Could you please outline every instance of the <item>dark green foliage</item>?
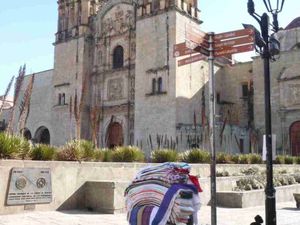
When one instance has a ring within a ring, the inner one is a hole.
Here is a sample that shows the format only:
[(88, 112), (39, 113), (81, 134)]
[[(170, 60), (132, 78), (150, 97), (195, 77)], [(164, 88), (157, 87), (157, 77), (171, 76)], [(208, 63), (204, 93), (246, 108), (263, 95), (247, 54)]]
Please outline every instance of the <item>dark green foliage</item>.
[(33, 160), (51, 160), (55, 159), (55, 156), (57, 151), (55, 147), (47, 145), (41, 144), (37, 144), (39, 145), (34, 146), (30, 152), (30, 158)]
[(208, 151), (197, 149), (193, 149), (182, 153), (181, 158), (182, 161), (189, 163), (210, 163), (210, 153)]
[(240, 172), (245, 175), (257, 175), (259, 172), (259, 168), (257, 167), (249, 167), (245, 169), (240, 170), (242, 171)]
[(224, 164), (229, 162), (230, 160), (230, 159), (229, 155), (223, 152), (218, 152), (216, 155), (216, 162), (220, 164)]
[(92, 159), (94, 155), (94, 150), (93, 145), (91, 142), (84, 140), (72, 140), (63, 146), (59, 152), (57, 154), (57, 160), (64, 161), (72, 161), (83, 160), (87, 161)]
[(249, 159), (248, 162), (248, 163), (253, 164), (261, 164), (263, 161), (261, 155), (257, 154), (248, 154)]
[(285, 156), (283, 155), (278, 155), (275, 160), (275, 163), (278, 164), (284, 164), (285, 162)]
[(239, 155), (239, 163), (242, 164), (248, 164), (249, 162), (249, 156), (246, 154), (243, 154)]
[(291, 156), (286, 155), (284, 158), (284, 163), (287, 164), (293, 164), (294, 160), (295, 159)]
[(111, 154), (112, 161), (117, 162), (144, 162), (145, 159), (144, 154), (139, 148), (132, 146), (127, 146), (123, 147), (116, 147), (115, 150), (113, 150)]
[(296, 164), (300, 164), (300, 156), (296, 156), (298, 157), (294, 157), (294, 163)]
[(99, 162), (103, 162), (105, 157), (105, 152), (106, 150), (99, 149), (95, 149), (93, 157), (93, 161)]
[(239, 155), (235, 154), (233, 155), (231, 155), (230, 160), (232, 163), (238, 164), (239, 162)]
[(24, 159), (28, 157), (28, 154), (30, 150), (30, 145), (28, 141), (22, 137), (18, 136), (12, 135), (2, 132), (1, 134), (0, 132), (0, 158), (7, 159)]
[(170, 162), (174, 162), (178, 161), (179, 155), (178, 157), (178, 153), (174, 150), (170, 149), (160, 149), (152, 152), (151, 156), (152, 162), (157, 163)]
[(217, 171), (216, 173), (216, 177), (228, 177), (229, 176), (229, 172), (224, 170), (222, 171)]

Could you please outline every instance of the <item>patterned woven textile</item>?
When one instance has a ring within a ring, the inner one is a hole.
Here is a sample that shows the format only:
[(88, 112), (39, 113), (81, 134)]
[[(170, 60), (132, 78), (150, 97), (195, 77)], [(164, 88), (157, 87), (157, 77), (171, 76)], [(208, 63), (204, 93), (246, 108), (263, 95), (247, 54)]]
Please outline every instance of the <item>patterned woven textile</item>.
[[(125, 191), (125, 200), (127, 212), (127, 219), (130, 225), (157, 225), (176, 224), (186, 224), (188, 221), (191, 215), (193, 215), (193, 223), (196, 225), (198, 224), (197, 212), (200, 208), (200, 201), (198, 192), (202, 191), (197, 177), (190, 175), (190, 166), (185, 163), (171, 163), (167, 162), (159, 165), (146, 167), (139, 171), (135, 178)], [(189, 195), (189, 198), (183, 198), (183, 195)]]

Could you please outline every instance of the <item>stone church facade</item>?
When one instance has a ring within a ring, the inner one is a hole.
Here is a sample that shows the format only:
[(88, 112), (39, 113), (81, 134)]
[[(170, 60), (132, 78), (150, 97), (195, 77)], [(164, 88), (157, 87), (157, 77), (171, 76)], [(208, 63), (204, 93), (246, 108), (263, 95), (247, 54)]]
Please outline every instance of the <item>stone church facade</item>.
[[(27, 136), (38, 142), (60, 145), (79, 136), (83, 138), (92, 140), (102, 147), (112, 147), (120, 145), (138, 145), (148, 154), (153, 149), (165, 147), (183, 150), (193, 147), (208, 148), (209, 139), (208, 118), (208, 65), (206, 60), (178, 67), (178, 58), (173, 58), (173, 45), (185, 41), (185, 28), (187, 24), (201, 27), (200, 13), (197, 0), (80, 0), (58, 0), (59, 14), (55, 45), (54, 69), (35, 74), (30, 110), (26, 125)], [(262, 60), (257, 56), (252, 62), (235, 64), (231, 66), (218, 61), (215, 66), (216, 75), (216, 112), (217, 146), (219, 150), (235, 153), (260, 152), (262, 143), (261, 137), (264, 131), (263, 70)], [(273, 130), (276, 135), (278, 150), (300, 155), (300, 73), (299, 26), (280, 31), (279, 36), (282, 43), (283, 51), (279, 59), (271, 65), (272, 81), (272, 112)], [(31, 75), (27, 75), (22, 89), (23, 93)], [(15, 131), (19, 132), (16, 124)]]

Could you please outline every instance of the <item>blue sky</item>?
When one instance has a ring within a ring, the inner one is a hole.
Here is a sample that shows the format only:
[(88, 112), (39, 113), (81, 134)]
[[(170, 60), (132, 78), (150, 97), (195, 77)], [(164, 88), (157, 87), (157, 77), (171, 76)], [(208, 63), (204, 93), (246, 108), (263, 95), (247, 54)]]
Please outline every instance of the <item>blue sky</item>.
[[(56, 31), (57, 23), (57, 0), (30, 0), (22, 1), (2, 1), (0, 9), (0, 80), (0, 95), (4, 94), (7, 85), (11, 77), (17, 74), (19, 67), (25, 63), (27, 66), (27, 73), (33, 73), (53, 68), (54, 56), (54, 47), (52, 44), (55, 39), (54, 35)], [(241, 23), (250, 23), (257, 26), (256, 22), (252, 17), (247, 14), (247, 0), (198, 0), (201, 11), (201, 17), (204, 22), (201, 27), (205, 31), (212, 31), (218, 33), (242, 28)], [(286, 0), (283, 11), (279, 16), (279, 22), (280, 26), (284, 27), (295, 18), (300, 16), (300, 0)], [(254, 0), (257, 9), (257, 13), (262, 14), (265, 10), (262, 0)], [(275, 0), (270, 1), (276, 2)]]

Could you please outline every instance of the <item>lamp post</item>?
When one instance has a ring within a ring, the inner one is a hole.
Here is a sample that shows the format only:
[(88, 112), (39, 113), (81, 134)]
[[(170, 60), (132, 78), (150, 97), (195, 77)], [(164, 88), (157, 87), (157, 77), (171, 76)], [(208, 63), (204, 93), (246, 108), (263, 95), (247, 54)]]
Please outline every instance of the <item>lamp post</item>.
[[(276, 204), (275, 191), (273, 183), (272, 143), (271, 111), (270, 90), (270, 60), (273, 56), (271, 53), (275, 51), (270, 51), (269, 45), (272, 40), (270, 39), (269, 30), (270, 25), (269, 21), (269, 17), (267, 13), (263, 13), (261, 17), (255, 12), (255, 8), (253, 0), (248, 0), (247, 7), (248, 5), (248, 13), (259, 23), (261, 31), (261, 39), (256, 41), (256, 45), (260, 41), (260, 43), (264, 43), (260, 46), (257, 46), (261, 49), (259, 51), (264, 62), (264, 84), (265, 114), (265, 127), (267, 160), (266, 165), (267, 184), (265, 190), (266, 197), (265, 202), (265, 215), (266, 225), (276, 225)], [(275, 9), (272, 6), (270, 0), (263, 0), (268, 12), (272, 14), (273, 18), (273, 22), (271, 26), (273, 31), (276, 33), (279, 30), (277, 16), (282, 10), (285, 0), (277, 0)]]

